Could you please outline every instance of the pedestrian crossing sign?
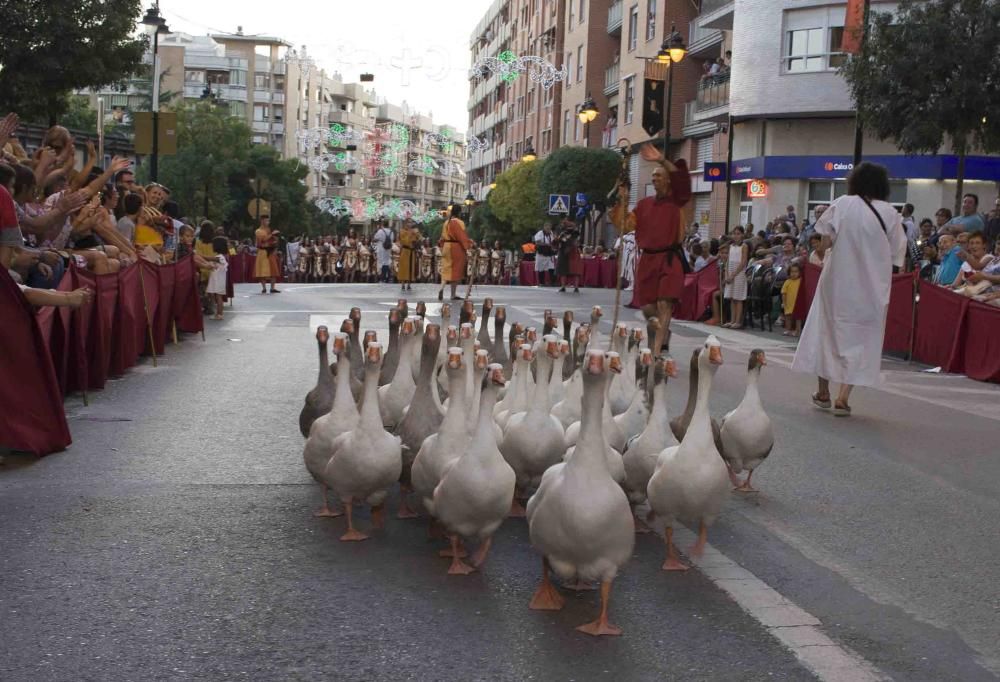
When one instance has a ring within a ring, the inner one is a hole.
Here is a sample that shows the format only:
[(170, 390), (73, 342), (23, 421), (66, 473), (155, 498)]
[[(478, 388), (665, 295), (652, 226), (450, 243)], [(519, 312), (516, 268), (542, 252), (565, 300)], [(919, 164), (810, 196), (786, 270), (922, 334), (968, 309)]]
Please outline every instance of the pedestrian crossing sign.
[(550, 194), (548, 204), (548, 213), (553, 215), (558, 214), (569, 215), (570, 198), (568, 194)]

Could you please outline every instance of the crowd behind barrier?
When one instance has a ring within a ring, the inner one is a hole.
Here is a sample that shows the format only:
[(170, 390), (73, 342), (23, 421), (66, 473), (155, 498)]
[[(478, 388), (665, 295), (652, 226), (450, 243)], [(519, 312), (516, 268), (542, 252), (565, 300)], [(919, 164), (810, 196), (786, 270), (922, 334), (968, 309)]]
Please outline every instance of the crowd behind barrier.
[(6, 322), (0, 326), (0, 373), (6, 380), (0, 383), (0, 404), (12, 406), (0, 411), (0, 445), (41, 455), (63, 450), (72, 443), (62, 402), (71, 393), (101, 390), (109, 377), (121, 376), (145, 354), (163, 355), (167, 342), (177, 332), (198, 333), (204, 330), (201, 303), (197, 285), (198, 272), (190, 256), (175, 263), (158, 265), (142, 260), (114, 274), (98, 275), (71, 265), (57, 288), (63, 292), (86, 286), (95, 292), (92, 302), (77, 309), (46, 307), (34, 311), (5, 269), (0, 269), (0, 318)]
[[(579, 285), (583, 287), (596, 288), (615, 288), (616, 268), (616, 260), (610, 259), (583, 257), (582, 262), (583, 270)], [(534, 261), (521, 261), (519, 265), (519, 284), (523, 286), (536, 286), (538, 281)]]

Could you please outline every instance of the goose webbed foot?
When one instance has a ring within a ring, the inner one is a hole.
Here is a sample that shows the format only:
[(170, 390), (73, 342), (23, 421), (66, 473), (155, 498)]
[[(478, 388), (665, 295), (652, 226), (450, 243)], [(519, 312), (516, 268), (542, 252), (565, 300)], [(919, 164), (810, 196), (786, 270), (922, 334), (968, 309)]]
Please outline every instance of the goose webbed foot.
[(353, 499), (349, 498), (343, 502), (347, 518), (348, 528), (346, 533), (340, 537), (340, 541), (345, 542), (354, 542), (368, 540), (369, 536), (355, 529), (353, 525)]
[(371, 512), (372, 528), (381, 529), (385, 527), (385, 503), (384, 503), (372, 507)]
[[(439, 551), (437, 556), (444, 558), (456, 558), (460, 559), (468, 557), (468, 553), (462, 540), (458, 537), (457, 542), (453, 539), (450, 547)], [(453, 538), (457, 538), (457, 536), (452, 536)]]
[(707, 527), (703, 519), (699, 524), (699, 531), (697, 540), (688, 552), (689, 557), (698, 558), (703, 556), (705, 547), (707, 540)]
[(481, 567), (485, 561), (492, 544), (492, 535), (483, 541), (477, 549), (472, 558), (472, 565), (477, 568)]
[[(473, 573), (476, 569), (462, 561), (462, 557), (467, 556), (465, 550), (460, 547), (461, 540), (455, 535), (451, 535), (451, 550), (446, 550), (452, 558), (452, 562), (447, 573), (450, 575), (467, 575)], [(446, 556), (442, 552), (441, 556)]]
[(687, 571), (690, 567), (680, 561), (676, 548), (672, 540), (673, 532), (672, 527), (667, 526), (665, 536), (667, 555), (666, 559), (662, 566), (662, 570), (667, 571)]
[(565, 603), (564, 599), (559, 593), (549, 578), (549, 572), (547, 563), (543, 557), (543, 573), (542, 582), (534, 594), (528, 608), (535, 610), (539, 610), (556, 611), (562, 609)]
[(608, 622), (608, 608), (610, 596), (611, 585), (611, 581), (604, 581), (601, 585), (601, 595), (602, 599), (601, 610), (598, 618), (594, 621), (580, 626), (576, 628), (577, 630), (593, 636), (618, 636), (622, 635), (622, 629)]
[(516, 497), (512, 499), (509, 517), (514, 518), (524, 518), (526, 515), (526, 511), (524, 507)]

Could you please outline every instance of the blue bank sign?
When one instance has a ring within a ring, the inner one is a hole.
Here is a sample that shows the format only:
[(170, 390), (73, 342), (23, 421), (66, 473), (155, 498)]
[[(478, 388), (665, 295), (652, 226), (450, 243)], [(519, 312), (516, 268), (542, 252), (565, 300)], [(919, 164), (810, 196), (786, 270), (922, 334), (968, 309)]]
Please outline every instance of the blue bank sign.
[[(848, 156), (766, 156), (732, 161), (731, 180), (736, 181), (746, 181), (754, 179), (841, 179), (846, 177), (853, 168), (852, 158)], [(887, 166), (891, 177), (903, 179), (929, 179), (938, 180), (955, 178), (958, 164), (957, 157), (950, 155), (889, 155), (864, 156), (864, 160)], [(1000, 157), (975, 156), (966, 158), (966, 179), (975, 180), (1000, 181)]]

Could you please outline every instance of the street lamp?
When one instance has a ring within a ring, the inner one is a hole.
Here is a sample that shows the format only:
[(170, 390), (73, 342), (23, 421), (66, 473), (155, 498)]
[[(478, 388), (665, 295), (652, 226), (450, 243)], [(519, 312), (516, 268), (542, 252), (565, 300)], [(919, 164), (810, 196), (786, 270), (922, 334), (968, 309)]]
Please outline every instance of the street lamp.
[[(687, 52), (683, 37), (676, 30), (675, 25), (672, 24), (670, 33), (665, 38), (657, 55), (657, 61), (668, 66), (683, 60)], [(663, 153), (665, 158), (669, 158), (668, 150), (670, 138), (670, 117), (672, 101), (672, 96), (674, 69), (668, 67), (667, 82), (667, 87), (665, 92), (664, 115), (664, 121), (663, 125), (664, 133)]]
[(470, 191), (465, 198), (464, 202), (466, 206), (470, 207), (475, 204), (475, 198)]
[(584, 124), (584, 130), (585, 146), (589, 147), (589, 125), (597, 117), (599, 112), (595, 103), (589, 93), (581, 104), (577, 113), (580, 122)]
[(536, 160), (537, 156), (534, 149), (532, 145), (529, 145), (525, 151), (523, 155), (521, 160), (525, 162), (530, 162)]
[(152, 101), (151, 105), (152, 125), (152, 146), (150, 162), (150, 179), (155, 182), (158, 178), (158, 132), (159, 86), (158, 51), (158, 35), (170, 33), (165, 20), (159, 13), (159, 1), (156, 0), (146, 13), (142, 20), (146, 32), (153, 40), (152, 55), (153, 59), (152, 78)]

